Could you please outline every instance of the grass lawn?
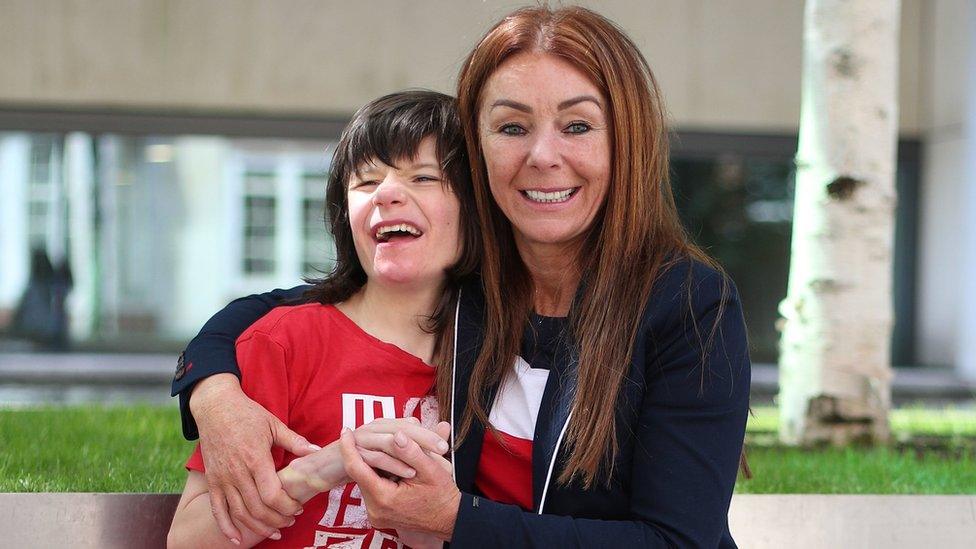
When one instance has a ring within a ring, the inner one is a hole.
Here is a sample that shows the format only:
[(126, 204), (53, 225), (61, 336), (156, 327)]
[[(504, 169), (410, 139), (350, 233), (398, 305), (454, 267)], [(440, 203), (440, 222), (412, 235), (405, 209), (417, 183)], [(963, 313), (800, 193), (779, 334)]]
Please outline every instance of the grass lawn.
[(181, 436), (178, 410), (173, 407), (138, 406), (105, 408), (93, 406), (62, 407), (0, 410), (0, 492), (182, 492), (185, 473), (182, 465), (194, 446)]
[[(0, 410), (0, 492), (180, 492), (185, 475), (182, 464), (194, 446), (180, 435), (178, 413), (175, 407), (117, 407), (75, 406), (71, 407)], [(741, 493), (976, 494), (976, 410), (930, 410), (914, 408), (896, 410), (891, 417), (896, 440), (922, 436), (928, 441), (924, 447), (905, 450), (904, 444), (888, 448), (863, 448), (807, 450), (780, 447), (771, 442), (777, 425), (776, 409), (761, 407), (749, 421), (748, 457), (755, 478), (739, 481), (736, 490)]]

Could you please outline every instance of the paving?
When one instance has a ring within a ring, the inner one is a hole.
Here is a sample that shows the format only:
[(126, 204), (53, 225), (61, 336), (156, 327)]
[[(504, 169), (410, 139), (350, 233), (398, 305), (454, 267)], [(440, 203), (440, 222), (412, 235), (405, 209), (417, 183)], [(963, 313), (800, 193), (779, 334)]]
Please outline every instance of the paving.
[[(176, 364), (176, 354), (21, 353), (0, 353), (0, 405), (12, 406), (45, 403), (73, 404), (87, 402), (121, 403), (140, 402), (161, 404), (174, 401), (169, 396), (169, 386)], [(961, 380), (952, 369), (925, 367), (896, 369), (892, 387), (895, 404), (918, 402), (936, 405), (948, 403), (976, 405), (976, 383)], [(778, 370), (773, 364), (755, 364), (753, 368), (752, 390), (754, 403), (770, 403), (778, 390)]]

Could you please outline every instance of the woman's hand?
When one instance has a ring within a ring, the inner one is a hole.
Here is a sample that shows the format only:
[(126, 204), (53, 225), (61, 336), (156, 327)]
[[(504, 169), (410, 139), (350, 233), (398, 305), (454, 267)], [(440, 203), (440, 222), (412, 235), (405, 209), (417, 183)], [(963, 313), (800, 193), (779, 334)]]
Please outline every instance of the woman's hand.
[(414, 469), (396, 457), (397, 446), (395, 442), (395, 434), (401, 433), (421, 447), (425, 451), (442, 457), (449, 449), (448, 441), (452, 427), (446, 422), (441, 422), (432, 429), (424, 428), (415, 417), (397, 419), (378, 419), (353, 431), (356, 446), (365, 463), (378, 470), (399, 478), (412, 478), (417, 473)]
[(404, 545), (412, 549), (441, 549), (443, 546), (443, 541), (431, 534), (401, 528), (396, 530), (398, 539)]
[(272, 446), (279, 446), (300, 457), (321, 449), (289, 429), (277, 418), (244, 394), (236, 377), (231, 374), (219, 374), (200, 381), (194, 389), (190, 401), (190, 409), (198, 425), (212, 512), (222, 533), (230, 539), (242, 540), (241, 533), (230, 517), (262, 537), (271, 537), (281, 528), (292, 524), (294, 515), (301, 513), (300, 504), (286, 494), (276, 473), (271, 453)]
[(393, 439), (392, 456), (412, 468), (416, 473), (413, 477), (403, 478), (398, 482), (379, 476), (363, 459), (356, 447), (356, 437), (352, 431), (344, 429), (340, 439), (340, 447), (346, 472), (352, 480), (358, 483), (371, 524), (377, 528), (390, 528), (419, 531), (432, 534), (442, 541), (450, 541), (460, 499), (460, 493), (453, 480), (450, 464), (437, 454), (432, 455), (402, 432), (395, 433)]
[[(364, 462), (384, 474), (402, 478), (410, 478), (416, 474), (414, 469), (393, 456), (395, 450), (394, 434), (401, 432), (425, 450), (439, 456), (449, 450), (450, 423), (442, 422), (432, 430), (422, 426), (415, 417), (395, 419), (378, 419), (353, 431), (356, 447)], [(346, 473), (339, 447), (339, 441), (309, 455), (295, 459), (286, 468), (279, 472), (287, 492), (296, 499), (303, 502), (320, 492), (351, 481)]]

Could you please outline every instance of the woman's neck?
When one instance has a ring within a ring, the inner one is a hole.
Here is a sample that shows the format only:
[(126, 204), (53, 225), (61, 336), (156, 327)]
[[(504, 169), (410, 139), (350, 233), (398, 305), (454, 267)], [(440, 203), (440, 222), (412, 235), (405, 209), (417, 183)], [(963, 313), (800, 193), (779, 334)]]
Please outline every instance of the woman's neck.
[(429, 317), (433, 312), (442, 289), (441, 287), (430, 289), (403, 288), (367, 282), (359, 291), (344, 302), (336, 304), (337, 308), (352, 320), (364, 331), (380, 340), (397, 346), (430, 364), (432, 358), (435, 336), (425, 331)]
[(533, 303), (535, 312), (543, 316), (563, 317), (568, 315), (573, 301), (580, 278), (578, 255), (579, 245), (540, 245), (517, 241), (516, 244), (521, 257), (531, 276), (534, 288)]

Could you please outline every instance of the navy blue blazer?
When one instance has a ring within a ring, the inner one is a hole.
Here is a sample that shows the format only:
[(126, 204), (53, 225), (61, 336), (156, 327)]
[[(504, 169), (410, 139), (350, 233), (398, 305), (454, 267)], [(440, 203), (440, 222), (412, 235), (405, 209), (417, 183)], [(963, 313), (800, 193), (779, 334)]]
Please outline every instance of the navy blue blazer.
[[(533, 512), (488, 500), (477, 495), (474, 483), (485, 427), (477, 423), (454, 453), (455, 479), (462, 495), (451, 546), (463, 548), (528, 547), (736, 547), (728, 529), (727, 514), (739, 464), (747, 414), (751, 373), (744, 322), (736, 288), (719, 273), (697, 262), (683, 262), (662, 273), (654, 287), (640, 325), (628, 373), (617, 402), (616, 423), (619, 448), (609, 483), (584, 490), (577, 481), (564, 486), (556, 481), (567, 459), (561, 444), (575, 389), (573, 351), (567, 350), (567, 360), (559, 360), (550, 374), (540, 407), (533, 443)], [(240, 333), (274, 306), (302, 302), (306, 286), (238, 299), (210, 320), (186, 349), (180, 378), (174, 380), (173, 395), (179, 393), (185, 436), (195, 439), (196, 429), (186, 404), (188, 389), (200, 378), (220, 372), (237, 373), (233, 343)], [(481, 344), (484, 304), (477, 278), (464, 286), (458, 308), (456, 357), (454, 363), (454, 417), (459, 419), (466, 404), (468, 381)], [(702, 342), (713, 325), (721, 307), (723, 311), (712, 346), (704, 350)]]

